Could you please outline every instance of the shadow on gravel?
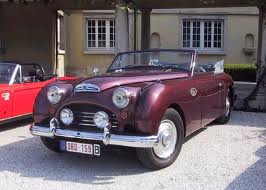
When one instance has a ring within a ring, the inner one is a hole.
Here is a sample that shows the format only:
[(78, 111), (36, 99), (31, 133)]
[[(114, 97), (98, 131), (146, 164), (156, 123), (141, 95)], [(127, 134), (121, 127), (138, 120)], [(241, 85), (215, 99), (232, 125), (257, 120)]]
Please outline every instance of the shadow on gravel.
[(0, 132), (3, 131), (14, 129), (20, 127), (24, 127), (32, 123), (33, 122), (32, 118), (28, 118), (26, 119), (20, 120), (12, 122), (11, 122), (4, 124), (0, 124)]
[[(260, 159), (258, 161), (249, 167), (242, 173), (237, 177), (227, 186), (226, 190), (245, 189), (249, 190), (253, 189), (260, 190), (265, 190), (266, 186), (266, 145), (255, 151), (255, 155)], [(264, 130), (262, 134), (261, 136), (260, 134), (260, 139), (266, 144), (266, 130)]]
[(194, 137), (196, 136), (207, 129), (208, 128), (202, 128), (194, 132), (185, 138), (184, 143), (188, 142), (190, 140)]
[(6, 171), (18, 174), (22, 177), (39, 178), (43, 178), (44, 180), (55, 181), (67, 181), (77, 183), (93, 184), (97, 185), (110, 184), (115, 183), (114, 178), (117, 176), (122, 176), (133, 175), (141, 173), (149, 172), (149, 170), (143, 168), (139, 163), (135, 154), (135, 150), (131, 149), (123, 150), (112, 147), (113, 149), (103, 150), (101, 157), (94, 157), (80, 154), (62, 153), (54, 153), (46, 149), (41, 143), (39, 137), (33, 137), (28, 139), (19, 141), (11, 144), (5, 145), (0, 147), (0, 172)]
[(265, 113), (243, 112), (239, 112), (236, 111), (232, 112), (231, 118), (228, 124), (229, 125), (235, 125), (245, 127), (251, 127), (262, 128), (266, 128), (266, 115)]

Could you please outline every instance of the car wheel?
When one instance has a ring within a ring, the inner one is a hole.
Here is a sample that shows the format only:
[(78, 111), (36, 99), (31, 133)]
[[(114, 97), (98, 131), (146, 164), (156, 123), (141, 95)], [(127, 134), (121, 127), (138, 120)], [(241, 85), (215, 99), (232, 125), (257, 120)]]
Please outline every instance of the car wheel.
[(45, 137), (40, 137), (43, 144), (49, 149), (55, 152), (59, 153), (61, 152), (59, 146), (59, 140), (54, 139)]
[(224, 114), (221, 116), (216, 120), (218, 122), (216, 123), (222, 124), (226, 124), (230, 119), (232, 107), (231, 95), (230, 90), (229, 90), (226, 97), (225, 102), (226, 106)]
[(176, 110), (172, 109), (167, 109), (161, 122), (159, 128), (158, 137), (159, 135), (159, 142), (155, 147), (151, 148), (141, 148), (137, 149), (137, 155), (141, 163), (147, 168), (156, 170), (164, 168), (170, 165), (175, 161), (181, 150), (183, 144), (184, 136), (184, 125), (182, 119), (180, 115)]

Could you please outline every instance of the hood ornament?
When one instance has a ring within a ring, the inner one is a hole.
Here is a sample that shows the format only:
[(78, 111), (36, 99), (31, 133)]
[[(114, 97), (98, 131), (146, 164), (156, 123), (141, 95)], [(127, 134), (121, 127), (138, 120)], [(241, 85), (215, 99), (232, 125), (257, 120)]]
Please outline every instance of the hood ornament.
[(89, 83), (83, 83), (79, 84), (75, 87), (74, 92), (100, 92), (100, 88), (96, 85)]

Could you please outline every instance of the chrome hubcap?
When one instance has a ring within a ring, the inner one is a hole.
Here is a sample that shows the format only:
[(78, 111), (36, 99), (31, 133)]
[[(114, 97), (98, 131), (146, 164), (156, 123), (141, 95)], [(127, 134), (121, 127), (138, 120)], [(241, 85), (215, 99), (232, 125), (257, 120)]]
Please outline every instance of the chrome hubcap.
[(159, 135), (159, 140), (158, 144), (154, 147), (153, 148), (154, 153), (160, 158), (166, 158), (170, 157), (173, 152), (174, 152), (177, 139), (177, 133), (175, 125), (172, 121), (168, 120), (163, 120), (160, 125), (159, 128), (158, 137)]
[(226, 98), (226, 116), (228, 116), (230, 111), (230, 100), (228, 95)]

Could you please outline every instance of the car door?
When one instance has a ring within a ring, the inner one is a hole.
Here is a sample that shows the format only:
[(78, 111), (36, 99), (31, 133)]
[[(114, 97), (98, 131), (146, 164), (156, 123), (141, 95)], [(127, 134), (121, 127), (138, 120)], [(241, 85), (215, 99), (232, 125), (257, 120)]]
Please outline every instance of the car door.
[(7, 84), (1, 84), (0, 87), (1, 91), (0, 92), (0, 105), (1, 109), (0, 110), (0, 121), (8, 118), (12, 117), (12, 107), (11, 90), (11, 86)]
[(12, 86), (12, 90), (13, 110), (13, 116), (17, 116), (31, 114), (33, 111), (33, 105), (37, 94), (43, 85), (39, 82), (32, 82), (30, 83), (15, 84)]
[(220, 79), (220, 74), (215, 74), (212, 72), (207, 72), (203, 73), (194, 73), (193, 80), (198, 84), (200, 92), (201, 117), (202, 117), (201, 127), (202, 127), (208, 124), (214, 120), (219, 116), (221, 112), (222, 96), (223, 85), (221, 80)]
[[(13, 106), (12, 104), (13, 111), (12, 115), (15, 116), (19, 116), (31, 114), (33, 111), (33, 107), (35, 99), (38, 93), (42, 87), (48, 83), (50, 82), (48, 81), (42, 81), (44, 82), (36, 81), (32, 81), (28, 80), (26, 81), (28, 70), (22, 67), (21, 68), (20, 76), (21, 80), (22, 81), (12, 85), (12, 100)], [(23, 80), (22, 78), (24, 78), (24, 82)]]
[(197, 130), (201, 128), (201, 101), (200, 88), (200, 84), (197, 83), (193, 77), (187, 79), (182, 81), (182, 85), (178, 85), (181, 82), (177, 83), (176, 89), (178, 89), (178, 96), (182, 95), (182, 101), (177, 101), (181, 106), (182, 110), (185, 114), (187, 131), (186, 130), (187, 135), (191, 134)]

